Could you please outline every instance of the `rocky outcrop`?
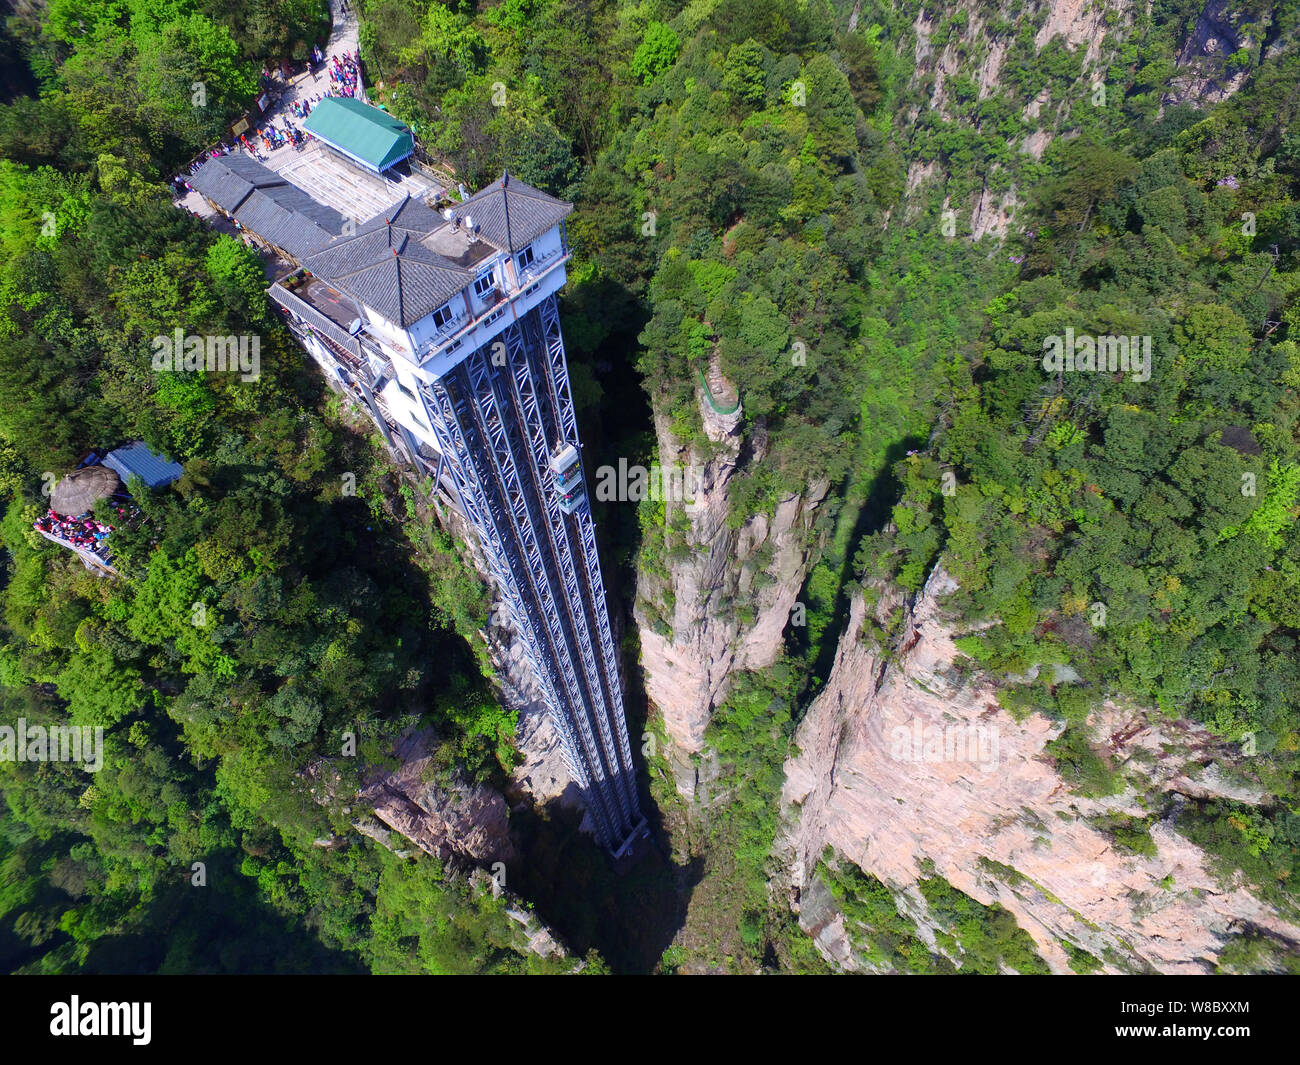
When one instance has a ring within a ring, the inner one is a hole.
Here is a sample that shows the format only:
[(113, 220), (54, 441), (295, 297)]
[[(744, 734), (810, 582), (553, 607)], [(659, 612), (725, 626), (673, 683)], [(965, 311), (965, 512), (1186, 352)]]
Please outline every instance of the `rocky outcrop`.
[[(377, 820), (427, 853), (440, 859), (466, 858), (479, 864), (513, 860), (514, 850), (509, 835), (508, 812), (504, 797), (492, 788), (464, 780), (442, 780), (434, 764), (430, 734), (426, 732), (410, 732), (396, 742), (397, 769), (371, 771), (356, 801), (372, 809)], [(373, 829), (367, 833), (376, 838)]]
[[(505, 916), (520, 927), (514, 937), (518, 946), (542, 958), (563, 958), (569, 956), (553, 929), (536, 916), (519, 897), (510, 892), (503, 890), (496, 878), (483, 870), (477, 869), (470, 873), (468, 880), (471, 888), (505, 900)], [(571, 971), (576, 973), (586, 966), (580, 960)]]
[(508, 918), (520, 925), (527, 942), (528, 950), (541, 957), (564, 957), (567, 953), (557, 940), (552, 930), (544, 924), (530, 911), (524, 909), (517, 905), (509, 905), (505, 911)]
[(1248, 66), (1230, 64), (1229, 58), (1244, 49), (1252, 57), (1258, 49), (1258, 41), (1251, 33), (1257, 28), (1250, 16), (1234, 10), (1228, 0), (1209, 0), (1196, 19), (1193, 31), (1188, 35), (1177, 57), (1180, 73), (1174, 80), (1175, 90), (1165, 95), (1165, 104), (1193, 102), (1205, 105), (1219, 102), (1229, 97), (1242, 86), (1249, 74)]
[(1045, 18), (1035, 38), (1035, 47), (1041, 50), (1055, 37), (1061, 37), (1071, 49), (1086, 48), (1085, 71), (1097, 64), (1110, 20), (1128, 17), (1128, 12), (1134, 7), (1129, 0), (1122, 0), (1098, 3), (1093, 0), (1050, 0)]
[[(774, 662), (781, 651), (785, 629), (807, 573), (810, 530), (814, 514), (828, 487), (824, 482), (779, 500), (772, 514), (756, 514), (736, 529), (727, 523), (729, 486), (743, 460), (740, 424), (705, 415), (704, 425), (713, 445), (712, 454), (702, 455), (676, 440), (664, 418), (656, 417), (660, 464), (666, 468), (676, 464), (693, 470), (693, 501), (665, 502), (668, 545), (660, 574), (643, 565), (635, 616), (640, 630), (641, 661), (647, 693), (677, 754), (679, 788), (690, 797), (695, 787), (684, 756), (702, 751), (706, 724), (726, 693), (729, 676), (735, 671), (760, 669)], [(766, 446), (761, 430), (750, 440), (744, 462), (760, 461)]]
[(1007, 192), (997, 195), (986, 183), (971, 213), (971, 239), (978, 242), (984, 235), (990, 234), (1001, 240), (1006, 236), (1014, 220), (1013, 216), (1017, 203), (1015, 186)]
[[(436, 740), (430, 730), (410, 730), (402, 734), (392, 747), (393, 765), (363, 766), (361, 786), (354, 791), (343, 784), (343, 776), (331, 762), (322, 759), (307, 766), (301, 775), (313, 800), (350, 822), (353, 828), (404, 858), (412, 853), (411, 845), (440, 860), (481, 865), (510, 860), (516, 855), (509, 833), (508, 809), (504, 797), (496, 790), (440, 769), (435, 760)], [(314, 841), (318, 847), (338, 847), (342, 838), (332, 833), (330, 837)]]
[[(955, 76), (966, 76), (975, 82), (979, 99), (985, 99), (999, 92), (1001, 70), (1015, 36), (1004, 28), (1009, 24), (1017, 29), (1026, 19), (1040, 22), (1033, 44), (1040, 51), (1059, 36), (1071, 50), (1085, 48), (1084, 73), (1097, 68), (1102, 59), (1102, 48), (1109, 25), (1121, 19), (1127, 20), (1130, 4), (1122, 0), (1096, 3), (1091, 0), (1049, 0), (1027, 7), (1023, 3), (1003, 5), (1001, 12), (969, 2), (944, 7), (941, 13), (921, 5), (912, 24), (914, 77), (933, 79), (928, 107), (949, 117), (950, 98), (947, 83)], [(946, 34), (944, 46), (937, 51), (933, 38), (941, 22), (959, 17), (963, 20), (960, 32)], [(995, 29), (993, 23), (999, 21), (1003, 24)]]
[(941, 615), (941, 601), (956, 585), (938, 568), (913, 606), (895, 592), (885, 592), (872, 615), (881, 621), (902, 610), (902, 637), (890, 651), (871, 636), (866, 599), (859, 592), (830, 677), (799, 727), (783, 798), (789, 831), (784, 838), (792, 904), (828, 959), (846, 968), (856, 967), (843, 923), (814, 875), (826, 845), (906, 898), (927, 858), (935, 873), (985, 905), (1001, 903), (1030, 935), (1054, 972), (1069, 972), (1065, 942), (1106, 960), (1106, 970), (1147, 969), (1177, 973), (1207, 972), (1229, 934), (1247, 925), (1294, 943), (1300, 930), (1240, 885), (1225, 887), (1209, 872), (1203, 852), (1172, 828), (1172, 816), (1150, 825), (1155, 856), (1124, 852), (1094, 822), (1104, 815), (1147, 816), (1143, 796), (1168, 795), (1175, 810), (1184, 797), (1227, 794), (1244, 802), (1262, 797), (1248, 784), (1230, 781), (1217, 766), (1232, 764), (1229, 750), (1199, 727), (1109, 705), (1095, 715), (1093, 739), (1134, 785), (1107, 799), (1085, 799), (1071, 792), (1043, 748), (1063, 727), (1036, 714), (1019, 723), (999, 706), (991, 677), (960, 671), (953, 633)]

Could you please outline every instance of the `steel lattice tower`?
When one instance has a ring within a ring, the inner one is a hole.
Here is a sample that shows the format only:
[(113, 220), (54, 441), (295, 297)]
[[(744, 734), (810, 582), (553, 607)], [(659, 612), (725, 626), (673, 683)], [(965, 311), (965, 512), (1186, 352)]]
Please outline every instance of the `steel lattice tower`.
[[(312, 216), (278, 217), (277, 246), (302, 245), (300, 268), (269, 289), (293, 330), (336, 386), (355, 395), (370, 412), (389, 446), (430, 477), (436, 493), (464, 515), (481, 543), (488, 567), (562, 743), (568, 769), (584, 795), (596, 835), (603, 845), (620, 855), (643, 828), (624, 710), (618, 659), (605, 597), (556, 300), (569, 258), (565, 221), (573, 206), (506, 175), (496, 184), (455, 205), (434, 208), (409, 197), (351, 230), (325, 240)], [(213, 197), (243, 204), (253, 188), (279, 189), (285, 183), (252, 161), (210, 162), (194, 179)], [(301, 206), (301, 192), (280, 190), (281, 200)]]
[(555, 298), (552, 294), (420, 391), (467, 518), (475, 529), (553, 720), (562, 738), (568, 769), (584, 792), (601, 843), (617, 851), (641, 823), (619, 673), (596, 547), (594, 526), (577, 456), (579, 440)]

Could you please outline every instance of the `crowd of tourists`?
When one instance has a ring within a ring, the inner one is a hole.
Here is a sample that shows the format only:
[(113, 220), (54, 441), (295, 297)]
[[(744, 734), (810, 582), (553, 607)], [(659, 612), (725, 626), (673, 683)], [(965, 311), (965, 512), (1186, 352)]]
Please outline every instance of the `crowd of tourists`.
[[(36, 520), (33, 526), (38, 530), (55, 537), (79, 549), (89, 549), (102, 556), (107, 556), (106, 541), (114, 526), (100, 522), (92, 516), (70, 517), (63, 516), (50, 509), (47, 515)], [(125, 519), (127, 507), (119, 504), (115, 509)]]
[[(346, 50), (339, 55), (329, 56), (318, 46), (313, 46), (312, 59), (315, 64), (324, 64), (330, 81), (327, 91), (291, 101), (281, 122), (268, 121), (262, 126), (238, 135), (233, 144), (221, 143), (198, 157), (189, 168), (189, 174), (193, 174), (209, 160), (241, 149), (263, 163), (269, 153), (287, 144), (300, 151), (310, 135), (290, 121), (289, 116), (304, 121), (319, 102), (327, 96), (357, 97), (360, 81), (359, 57)], [(182, 174), (173, 178), (173, 184), (181, 200), (192, 187)], [(270, 70), (264, 69), (261, 74), (264, 88), (270, 88), (272, 77)]]
[[(327, 65), (330, 79), (329, 95), (355, 97), (360, 78), (360, 70), (358, 61), (350, 52), (344, 51), (341, 56), (333, 56)], [(315, 53), (321, 54), (318, 48)]]
[(260, 160), (264, 159), (263, 152), (270, 152), (289, 143), (299, 150), (306, 139), (306, 134), (286, 119), (282, 128), (271, 122), (253, 131), (251, 135), (241, 134), (239, 140), (246, 151)]

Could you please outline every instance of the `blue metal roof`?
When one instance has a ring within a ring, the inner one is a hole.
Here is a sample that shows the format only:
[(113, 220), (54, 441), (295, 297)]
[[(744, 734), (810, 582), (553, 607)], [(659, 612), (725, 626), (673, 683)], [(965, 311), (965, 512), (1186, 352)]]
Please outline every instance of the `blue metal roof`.
[(150, 488), (161, 487), (179, 478), (183, 472), (183, 468), (179, 463), (171, 462), (150, 450), (143, 442), (138, 441), (117, 449), (105, 456), (103, 464), (116, 471), (124, 483), (128, 483), (130, 476), (138, 476)]

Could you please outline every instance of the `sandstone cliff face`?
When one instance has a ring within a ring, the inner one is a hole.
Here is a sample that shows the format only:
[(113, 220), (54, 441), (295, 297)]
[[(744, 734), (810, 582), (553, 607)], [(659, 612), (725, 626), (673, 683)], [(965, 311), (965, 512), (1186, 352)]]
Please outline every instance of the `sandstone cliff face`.
[[(705, 728), (726, 693), (730, 673), (769, 666), (780, 652), (783, 631), (811, 563), (807, 533), (828, 487), (822, 485), (780, 501), (773, 516), (758, 515), (736, 530), (726, 526), (728, 485), (751, 458), (741, 447), (764, 450), (761, 432), (744, 444), (740, 414), (722, 416), (698, 392), (705, 430), (716, 451), (700, 456), (675, 438), (663, 417), (655, 417), (660, 464), (696, 467), (700, 488), (683, 537), (675, 537), (661, 572), (642, 566), (636, 610), (646, 690), (670, 740), (668, 755), (681, 793), (693, 799), (698, 771), (689, 757), (703, 750)], [(1058, 38), (1069, 52), (1080, 53), (1081, 76), (1067, 87), (1045, 88), (1022, 108), (1023, 128), (1011, 138), (1017, 151), (1039, 159), (1053, 138), (1073, 131), (1072, 108), (1095, 106), (1089, 88), (1106, 74), (1141, 10), (1130, 0), (1040, 0), (1030, 4), (961, 0), (939, 12), (918, 3), (907, 7), (911, 36), (898, 44), (913, 60), (912, 91), (924, 89), (924, 98), (901, 116), (908, 125), (927, 110), (957, 120), (953, 84), (969, 78), (981, 101), (999, 93), (1007, 77), (1006, 61), (1024, 24), (1033, 25), (1033, 47), (1040, 52)], [(1225, 0), (1208, 0), (1179, 50), (1178, 65), (1186, 74), (1163, 102), (1211, 103), (1233, 93), (1245, 77), (1227, 72), (1229, 52), (1252, 46), (1242, 17), (1232, 14)], [(1022, 191), (993, 164), (989, 172), (944, 195), (941, 208), (954, 210), (962, 233), (968, 225), (971, 239), (1008, 237), (1014, 232)], [(931, 185), (952, 182), (941, 163), (916, 159), (908, 167), (904, 215), (913, 222)], [(669, 502), (666, 516), (671, 527), (675, 507)]]
[[(907, 609), (894, 661), (861, 634), (868, 610), (859, 592), (830, 678), (798, 729), (783, 798), (788, 827), (785, 839), (791, 903), (827, 958), (846, 970), (861, 967), (834, 901), (814, 873), (826, 845), (893, 889), (927, 941), (932, 939), (916, 884), (925, 858), (952, 885), (984, 904), (1001, 903), (1033, 938), (1054, 972), (1070, 972), (1062, 940), (1107, 960), (1106, 971), (1149, 968), (1174, 974), (1209, 971), (1229, 933), (1247, 924), (1294, 942), (1300, 930), (1241, 886), (1224, 888), (1207, 870), (1205, 855), (1164, 820), (1152, 824), (1153, 858), (1121, 851), (1085, 818), (1118, 813), (1144, 817), (1138, 792), (1195, 797), (1224, 793), (1243, 801), (1260, 800), (1248, 785), (1228, 784), (1208, 761), (1227, 758), (1217, 741), (1198, 727), (1180, 722), (1153, 723), (1144, 714), (1107, 705), (1097, 716), (1093, 737), (1138, 787), (1100, 801), (1072, 794), (1043, 749), (1062, 727), (1036, 714), (1019, 724), (997, 704), (991, 679), (978, 673), (964, 679), (953, 667), (959, 656), (941, 613), (941, 600), (956, 585), (938, 568), (913, 607)], [(904, 738), (948, 735), (980, 725), (985, 744), (965, 757), (946, 760), (937, 748), (920, 755)], [(902, 604), (900, 596), (885, 594), (876, 610), (880, 619)]]
[[(731, 672), (763, 668), (776, 660), (783, 646), (783, 633), (807, 573), (809, 528), (828, 486), (824, 483), (780, 500), (772, 515), (756, 514), (737, 529), (727, 526), (728, 487), (741, 461), (740, 415), (720, 415), (701, 400), (705, 431), (718, 448), (713, 456), (700, 456), (675, 439), (663, 418), (655, 418), (661, 466), (676, 464), (696, 470), (693, 503), (666, 503), (667, 523), (679, 512), (686, 513), (685, 544), (689, 551), (670, 552), (665, 564), (668, 579), (642, 572), (635, 616), (640, 631), (641, 660), (648, 697), (659, 712), (673, 748), (669, 755), (676, 765), (679, 790), (693, 798), (694, 783), (687, 756), (701, 751), (709, 718), (725, 696)], [(762, 434), (756, 432), (747, 461), (760, 459), (766, 447)]]
[[(985, 0), (960, 0), (941, 9), (917, 3), (909, 41), (902, 42), (912, 58), (911, 88), (925, 90), (925, 106), (912, 105), (903, 116), (910, 126), (927, 110), (953, 121), (958, 115), (952, 86), (965, 78), (974, 83), (978, 101), (997, 95), (1006, 79), (1005, 64), (1023, 24), (1036, 26), (1032, 46), (1040, 53), (1058, 38), (1070, 53), (1080, 54), (1080, 79), (1066, 90), (1045, 88), (1021, 109), (1022, 130), (1008, 142), (1020, 152), (1038, 160), (1056, 135), (1074, 135), (1073, 110), (1098, 105), (1090, 97), (1094, 83), (1109, 80), (1108, 71), (1119, 59), (1119, 45), (1131, 35), (1144, 8), (1128, 0), (1036, 0), (998, 3)], [(1161, 99), (1162, 107), (1188, 102), (1200, 108), (1222, 101), (1238, 90), (1249, 75), (1248, 68), (1228, 62), (1230, 56), (1244, 49), (1257, 59), (1260, 33), (1265, 29), (1225, 0), (1207, 0), (1181, 42), (1175, 59), (1178, 73)], [(989, 234), (1000, 241), (1014, 231), (1016, 211), (1024, 197), (1014, 178), (999, 182), (996, 162), (974, 187), (943, 199), (942, 210), (952, 209), (969, 224), (972, 241)], [(905, 212), (911, 222), (922, 208), (914, 193), (932, 179), (949, 185), (952, 175), (933, 163), (911, 162), (907, 182), (910, 203)], [(1101, 106), (1117, 106), (1114, 99)]]

